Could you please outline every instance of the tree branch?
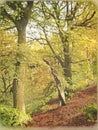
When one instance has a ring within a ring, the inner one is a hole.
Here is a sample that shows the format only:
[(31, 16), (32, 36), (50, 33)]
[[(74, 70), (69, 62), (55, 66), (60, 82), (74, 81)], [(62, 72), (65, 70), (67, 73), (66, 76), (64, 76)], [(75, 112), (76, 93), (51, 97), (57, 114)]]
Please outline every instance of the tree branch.
[(9, 30), (15, 28), (17, 26), (13, 26), (11, 27), (5, 28), (2, 30)]
[(24, 18), (27, 18), (28, 19), (31, 14), (34, 1), (34, 0), (30, 1), (27, 1), (27, 6), (25, 10), (24, 11)]
[(2, 15), (8, 18), (9, 19), (15, 24), (15, 21), (12, 16), (8, 13), (7, 13), (6, 9), (2, 8), (3, 9), (1, 13), (1, 15)]
[(81, 23), (77, 24), (74, 25), (76, 26), (87, 26), (87, 25), (94, 16), (96, 14), (95, 10), (90, 17), (86, 19)]
[(16, 5), (15, 4), (8, 1), (5, 3), (11, 8), (14, 10), (16, 10)]
[(85, 59), (78, 61), (72, 62), (70, 63), (76, 64), (82, 62), (84, 62), (91, 59), (89, 58), (90, 59)]

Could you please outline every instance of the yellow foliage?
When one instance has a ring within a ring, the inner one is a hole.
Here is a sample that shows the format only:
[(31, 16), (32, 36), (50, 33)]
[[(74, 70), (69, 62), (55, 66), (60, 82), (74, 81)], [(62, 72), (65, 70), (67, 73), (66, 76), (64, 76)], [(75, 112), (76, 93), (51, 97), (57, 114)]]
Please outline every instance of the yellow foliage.
[(0, 51), (1, 55), (8, 55), (15, 47), (15, 37), (10, 34), (9, 32), (3, 30), (1, 31), (0, 32)]
[(43, 47), (43, 46), (37, 42), (32, 45), (32, 49), (35, 51), (37, 51), (44, 48)]

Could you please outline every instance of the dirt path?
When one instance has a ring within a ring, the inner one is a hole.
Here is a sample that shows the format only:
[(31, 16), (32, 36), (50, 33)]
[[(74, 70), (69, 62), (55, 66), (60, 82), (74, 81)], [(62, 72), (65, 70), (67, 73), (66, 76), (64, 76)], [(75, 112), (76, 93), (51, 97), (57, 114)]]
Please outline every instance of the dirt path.
[[(34, 120), (27, 125), (32, 126), (38, 126), (36, 127), (43, 126), (80, 126), (84, 125), (85, 126), (89, 126), (95, 124), (95, 122), (89, 122), (83, 118), (82, 112), (84, 108), (87, 104), (94, 103), (98, 102), (97, 101), (97, 86), (93, 85), (88, 87), (84, 90), (77, 92), (75, 95), (66, 106), (61, 107), (54, 110), (52, 110), (45, 112), (33, 115), (32, 118)], [(80, 119), (78, 118), (79, 116), (80, 118)]]

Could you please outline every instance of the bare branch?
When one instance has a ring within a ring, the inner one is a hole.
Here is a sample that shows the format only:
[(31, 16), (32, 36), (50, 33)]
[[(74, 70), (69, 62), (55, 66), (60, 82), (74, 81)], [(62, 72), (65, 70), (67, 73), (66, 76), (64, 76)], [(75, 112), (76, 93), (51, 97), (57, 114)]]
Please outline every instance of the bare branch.
[(72, 62), (70, 63), (76, 64), (82, 62), (84, 62), (91, 59), (83, 59), (83, 60)]
[(11, 27), (5, 28), (2, 30), (8, 30), (13, 29), (17, 26), (13, 26)]
[(94, 16), (96, 14), (95, 10), (90, 17), (86, 19), (81, 23), (77, 24), (74, 25), (76, 26), (87, 26), (87, 25)]

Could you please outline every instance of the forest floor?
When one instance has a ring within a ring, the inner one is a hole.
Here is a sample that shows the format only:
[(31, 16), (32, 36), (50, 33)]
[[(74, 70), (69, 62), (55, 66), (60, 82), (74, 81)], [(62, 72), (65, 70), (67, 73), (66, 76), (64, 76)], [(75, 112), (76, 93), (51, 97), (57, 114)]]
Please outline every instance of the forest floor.
[(49, 110), (45, 112), (37, 113), (32, 115), (32, 121), (28, 123), (28, 126), (33, 127), (41, 127), (46, 126), (50, 127), (59, 126), (92, 126), (96, 124), (97, 120), (97, 115), (95, 115), (95, 120), (93, 121), (88, 121), (86, 115), (85, 117), (85, 113), (83, 111), (86, 106), (92, 103), (96, 103), (97, 105), (97, 87), (96, 85), (92, 85), (83, 90), (76, 92), (73, 98), (69, 101), (67, 105), (60, 107), (58, 107), (58, 103), (54, 100), (51, 104), (50, 102), (50, 110)]

